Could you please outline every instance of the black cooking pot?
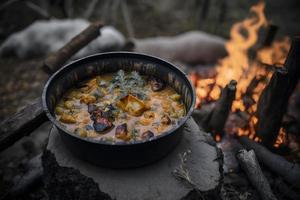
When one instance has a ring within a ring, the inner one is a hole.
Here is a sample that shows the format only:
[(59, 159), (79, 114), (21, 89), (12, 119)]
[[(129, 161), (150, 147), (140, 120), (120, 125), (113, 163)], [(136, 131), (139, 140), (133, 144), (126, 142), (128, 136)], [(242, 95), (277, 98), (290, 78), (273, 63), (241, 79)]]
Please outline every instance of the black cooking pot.
[[(193, 87), (185, 74), (172, 64), (155, 57), (141, 54), (126, 52), (113, 52), (94, 55), (83, 58), (66, 65), (50, 77), (44, 88), (42, 98), (44, 110), (48, 117), (57, 128), (64, 143), (71, 152), (81, 159), (100, 166), (116, 168), (124, 168), (141, 166), (160, 159), (173, 149), (180, 140), (182, 133), (183, 125), (191, 114), (195, 103), (195, 93)], [(118, 143), (114, 144), (104, 141), (96, 141), (90, 138), (83, 138), (67, 130), (60, 122), (55, 119), (54, 110), (56, 103), (61, 99), (63, 94), (77, 83), (101, 74), (116, 72), (121, 69), (127, 71), (131, 71), (135, 70), (144, 75), (153, 75), (163, 80), (175, 89), (181, 95), (187, 110), (187, 114), (179, 123), (177, 127), (160, 135), (149, 141), (139, 141), (131, 143)]]

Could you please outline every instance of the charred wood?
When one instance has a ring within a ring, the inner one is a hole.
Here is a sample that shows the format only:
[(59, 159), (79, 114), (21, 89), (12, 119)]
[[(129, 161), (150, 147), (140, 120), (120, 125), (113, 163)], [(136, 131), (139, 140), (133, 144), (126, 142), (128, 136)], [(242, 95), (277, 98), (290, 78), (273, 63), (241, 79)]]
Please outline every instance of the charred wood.
[(288, 70), (289, 82), (288, 97), (290, 97), (297, 85), (300, 75), (300, 36), (293, 38), (291, 45), (287, 58), (284, 65), (287, 70)]
[(251, 59), (255, 59), (257, 55), (258, 50), (263, 49), (263, 48), (271, 46), (272, 42), (273, 42), (278, 29), (278, 27), (276, 25), (272, 24), (268, 24), (266, 28), (266, 29), (263, 30), (262, 35), (259, 39), (257, 43), (256, 44), (253, 48), (249, 49), (249, 56)]
[(274, 40), (276, 34), (278, 30), (278, 26), (277, 26), (273, 24), (269, 24), (267, 28), (266, 35), (264, 39), (264, 41), (263, 46), (266, 47), (270, 46)]
[(214, 108), (208, 116), (204, 120), (203, 126), (204, 130), (209, 131), (211, 131), (214, 135), (217, 133), (222, 134), (224, 130), (223, 130), (230, 111), (232, 106), (233, 100), (235, 99), (236, 87), (237, 82), (233, 80), (231, 82), (224, 87), (221, 93), (221, 95)]
[(260, 163), (261, 164), (269, 169), (276, 174), (282, 177), (290, 186), (295, 188), (300, 189), (300, 165), (295, 163), (292, 163), (288, 161), (283, 157), (279, 155), (273, 153), (263, 146), (245, 136), (241, 136), (243, 137), (239, 137), (239, 142), (248, 150), (252, 149), (255, 151), (257, 158)]
[(288, 86), (289, 79), (287, 71), (284, 69), (277, 69), (274, 73), (268, 85), (264, 89), (258, 101), (257, 107), (257, 111), (256, 116), (257, 114), (258, 122), (256, 128), (256, 135), (261, 139), (263, 144), (270, 148), (271, 148), (275, 141), (278, 135), (281, 125), (282, 119), (287, 107), (288, 99), (287, 93), (289, 84)]
[(264, 175), (260, 167), (258, 162), (254, 151), (252, 150), (248, 151), (244, 149), (243, 149), (238, 152), (238, 153), (236, 157), (241, 166), (241, 167), (246, 174), (252, 185), (258, 192), (262, 200), (273, 200), (277, 199), (273, 193), (270, 186), (268, 181)]
[(0, 151), (4, 150), (5, 149), (24, 136), (25, 136), (31, 133), (34, 129), (38, 128), (41, 124), (47, 120), (47, 118), (44, 112), (43, 111), (42, 105), (41, 98), (37, 98), (31, 105), (29, 105), (20, 111), (13, 115), (7, 119), (1, 122), (0, 127)]
[(256, 103), (252, 96), (253, 96), (253, 93), (255, 89), (258, 85), (260, 82), (264, 81), (266, 77), (262, 76), (255, 76), (251, 81), (247, 88), (245, 93), (242, 98), (243, 99), (243, 103), (247, 111), (252, 105), (254, 105)]

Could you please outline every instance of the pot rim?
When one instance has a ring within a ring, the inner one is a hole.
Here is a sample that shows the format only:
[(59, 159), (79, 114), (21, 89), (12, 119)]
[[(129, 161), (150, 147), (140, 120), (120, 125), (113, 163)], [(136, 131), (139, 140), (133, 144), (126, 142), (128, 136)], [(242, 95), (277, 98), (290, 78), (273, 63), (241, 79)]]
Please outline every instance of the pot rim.
[[(191, 115), (194, 109), (196, 99), (195, 90), (193, 86), (186, 73), (173, 64), (163, 59), (145, 54), (141, 53), (130, 52), (124, 51), (118, 51), (116, 52), (109, 52), (94, 54), (75, 60), (65, 65), (50, 76), (45, 85), (43, 89), (42, 98), (42, 103), (43, 109), (49, 119), (55, 126), (71, 136), (87, 142), (98, 144), (114, 146), (121, 146), (136, 145), (143, 144), (154, 141), (171, 134), (176, 131), (184, 125), (187, 120)], [(138, 58), (147, 59), (154, 61), (157, 61), (170, 66), (175, 70), (179, 72), (183, 76), (184, 76), (186, 80), (188, 85), (192, 91), (192, 100), (190, 108), (185, 116), (182, 118), (177, 126), (156, 136), (152, 139), (144, 141), (124, 142), (115, 142), (113, 143), (108, 141), (102, 140), (96, 140), (92, 138), (84, 138), (79, 136), (72, 132), (65, 129), (63, 125), (53, 116), (48, 108), (46, 100), (46, 96), (48, 88), (52, 81), (58, 74), (63, 73), (67, 69), (71, 67), (75, 63), (83, 61), (89, 59), (104, 56), (104, 57), (108, 55), (124, 55), (126, 58), (126, 55), (134, 56)]]

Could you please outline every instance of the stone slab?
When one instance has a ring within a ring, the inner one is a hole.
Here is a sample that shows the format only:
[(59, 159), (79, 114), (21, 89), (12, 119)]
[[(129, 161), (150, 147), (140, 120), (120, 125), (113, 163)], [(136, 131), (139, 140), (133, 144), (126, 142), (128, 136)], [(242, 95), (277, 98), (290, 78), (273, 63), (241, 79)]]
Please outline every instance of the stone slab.
[[(112, 199), (123, 200), (138, 200), (143, 199), (152, 200), (174, 200), (184, 198), (188, 193), (194, 189), (204, 192), (209, 192), (218, 193), (220, 188), (220, 184), (222, 180), (222, 154), (208, 134), (199, 130), (198, 126), (191, 117), (185, 125), (184, 131), (184, 135), (180, 143), (171, 153), (161, 160), (145, 167), (130, 169), (114, 169), (102, 168), (91, 164), (81, 160), (72, 155), (64, 145), (55, 127), (51, 132), (47, 147), (47, 151), (53, 154), (59, 167), (69, 168), (73, 170), (75, 169), (79, 171), (81, 175), (91, 178), (98, 186), (100, 191), (109, 195)], [(187, 157), (186, 167), (195, 186), (192, 187), (184, 181), (178, 179), (171, 173), (182, 164), (179, 156), (188, 151), (189, 149), (191, 152)], [(44, 168), (47, 168), (47, 164), (43, 164)], [(50, 172), (55, 175), (56, 172)]]

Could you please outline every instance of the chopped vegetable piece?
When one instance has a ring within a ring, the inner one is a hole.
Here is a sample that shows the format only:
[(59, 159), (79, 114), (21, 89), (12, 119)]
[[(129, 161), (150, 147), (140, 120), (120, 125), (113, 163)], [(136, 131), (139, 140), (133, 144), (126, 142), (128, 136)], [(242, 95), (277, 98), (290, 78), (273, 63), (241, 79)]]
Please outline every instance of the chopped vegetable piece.
[(169, 116), (165, 114), (166, 115), (163, 115), (161, 119), (161, 123), (164, 125), (169, 125), (171, 122), (171, 120)]
[(68, 101), (70, 100), (64, 102), (64, 107), (68, 109), (72, 109), (74, 105), (74, 102), (72, 101)]
[(91, 118), (94, 122), (97, 118), (101, 118), (103, 115), (103, 113), (101, 109), (99, 108), (95, 109), (91, 114)]
[(128, 124), (124, 123), (118, 126), (117, 127), (115, 133), (116, 138), (126, 141), (127, 141), (131, 139), (131, 135), (128, 133), (127, 126), (127, 125)]
[(142, 139), (144, 140), (148, 140), (153, 137), (154, 137), (154, 133), (149, 130), (144, 132), (143, 132), (141, 136)]
[(96, 102), (96, 97), (91, 95), (83, 95), (81, 98), (80, 102), (82, 102), (86, 104), (96, 103), (94, 102)]
[(179, 101), (181, 97), (179, 94), (174, 94), (170, 96), (171, 99), (175, 101)]
[(93, 126), (89, 125), (86, 125), (85, 129), (88, 130), (94, 130)]
[(94, 112), (97, 108), (94, 104), (88, 104), (88, 111), (90, 114)]
[(76, 130), (75, 128), (75, 133), (80, 136), (82, 137), (86, 137), (87, 135), (87, 131), (85, 129), (81, 128), (77, 128)]
[(123, 110), (134, 116), (140, 116), (146, 109), (146, 107), (143, 101), (131, 95), (127, 95), (127, 96), (120, 100), (117, 104), (117, 106), (121, 108)]
[(55, 109), (55, 113), (58, 115), (60, 115), (64, 113), (64, 109), (61, 107), (57, 106)]
[(96, 120), (94, 122), (93, 126), (96, 132), (102, 132), (109, 129), (113, 127), (113, 125), (108, 119), (103, 117), (98, 117), (100, 118), (96, 118)]
[(152, 77), (149, 78), (150, 86), (151, 84), (151, 89), (156, 92), (159, 91), (163, 90), (165, 88), (165, 84), (162, 80), (152, 76)]
[(62, 114), (60, 119), (58, 119), (62, 122), (70, 124), (71, 123), (76, 123), (76, 120), (74, 116), (67, 114)]
[(144, 112), (143, 116), (148, 119), (154, 119), (155, 117), (155, 113), (152, 111), (148, 111)]

